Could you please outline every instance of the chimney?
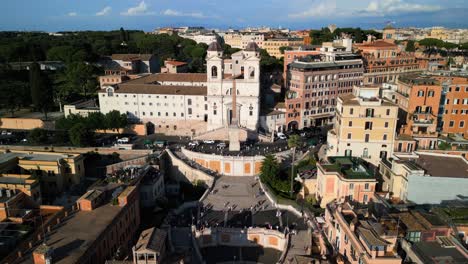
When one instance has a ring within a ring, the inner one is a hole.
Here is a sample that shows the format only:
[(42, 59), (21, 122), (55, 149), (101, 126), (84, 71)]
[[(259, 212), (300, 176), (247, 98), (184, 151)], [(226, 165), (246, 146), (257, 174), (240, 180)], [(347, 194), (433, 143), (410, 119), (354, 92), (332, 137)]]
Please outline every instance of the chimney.
[(33, 255), (33, 263), (36, 264), (52, 264), (53, 256), (53, 248), (44, 244), (42, 244), (34, 250)]

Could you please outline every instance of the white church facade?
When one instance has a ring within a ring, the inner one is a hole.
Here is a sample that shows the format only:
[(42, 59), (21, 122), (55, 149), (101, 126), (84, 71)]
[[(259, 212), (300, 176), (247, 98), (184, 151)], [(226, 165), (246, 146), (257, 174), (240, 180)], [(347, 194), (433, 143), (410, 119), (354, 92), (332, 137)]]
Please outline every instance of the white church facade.
[(232, 124), (232, 109), (233, 95), (235, 98), (237, 115), (235, 121), (240, 128), (256, 131), (259, 123), (260, 103), (260, 59), (258, 46), (254, 43), (249, 44), (245, 50), (232, 54), (231, 59), (224, 59), (222, 49), (219, 44), (214, 42), (209, 47), (207, 53), (207, 73), (152, 74), (141, 78), (114, 85), (103, 86), (99, 94), (99, 100), (101, 112), (105, 113), (115, 110), (126, 114), (130, 120), (154, 125), (155, 132), (176, 135), (200, 135), (210, 131), (226, 128)]

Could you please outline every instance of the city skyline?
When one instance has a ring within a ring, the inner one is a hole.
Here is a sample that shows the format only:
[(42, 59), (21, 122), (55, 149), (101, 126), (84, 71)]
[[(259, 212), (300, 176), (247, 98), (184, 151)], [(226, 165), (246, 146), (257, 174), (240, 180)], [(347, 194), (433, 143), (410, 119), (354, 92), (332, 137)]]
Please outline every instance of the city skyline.
[(170, 26), (197, 25), (212, 28), (237, 28), (251, 26), (287, 27), (295, 29), (310, 28), (318, 28), (334, 22), (339, 27), (381, 28), (390, 22), (397, 27), (421, 27), (442, 26), (452, 28), (463, 28), (468, 26), (468, 22), (463, 18), (468, 9), (465, 2), (461, 0), (450, 1), (440, 0), (366, 0), (351, 4), (346, 1), (339, 0), (325, 1), (320, 0), (264, 1), (251, 2), (243, 0), (238, 1), (234, 4), (227, 2), (220, 6), (219, 1), (207, 0), (190, 1), (180, 0), (171, 1), (161, 0), (137, 0), (117, 1), (100, 0), (94, 1), (84, 0), (79, 2), (48, 0), (39, 2), (27, 0), (4, 3), (5, 14), (0, 19), (1, 23), (0, 30), (28, 30), (51, 31), (82, 30), (107, 30), (116, 29), (120, 27), (150, 31), (157, 27)]

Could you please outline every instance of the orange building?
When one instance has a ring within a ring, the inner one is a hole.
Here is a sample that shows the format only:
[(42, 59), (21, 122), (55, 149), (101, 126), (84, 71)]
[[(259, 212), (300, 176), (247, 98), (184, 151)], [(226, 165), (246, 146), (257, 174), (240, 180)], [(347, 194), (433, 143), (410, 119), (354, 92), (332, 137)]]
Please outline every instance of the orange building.
[(418, 62), (416, 60), (414, 53), (400, 51), (397, 45), (392, 42), (392, 40), (373, 40), (370, 36), (367, 42), (356, 44), (354, 47), (356, 51), (361, 53), (364, 63), (365, 69), (364, 80), (364, 84), (376, 84), (388, 82), (395, 82), (400, 74), (411, 72), (420, 71)]
[(439, 81), (431, 77), (414, 75), (400, 76), (398, 83), (397, 90), (395, 94), (395, 102), (400, 107), (399, 120), (401, 125), (400, 134), (404, 135), (411, 136), (416, 140), (417, 149), (435, 149), (437, 145), (437, 120), (442, 92), (442, 87)]
[(131, 252), (131, 247), (136, 239), (136, 235), (140, 222), (140, 215), (138, 189), (134, 186), (124, 186), (108, 185), (96, 187), (100, 189), (90, 190), (77, 201), (78, 210), (61, 221), (63, 223), (47, 233), (47, 241), (36, 248), (32, 249), (32, 260), (29, 254), (23, 258), (17, 259), (17, 263), (25, 263), (44, 264), (51, 260), (55, 263), (103, 263), (115, 255), (119, 251), (125, 254)]
[(441, 113), (439, 113), (439, 122), (438, 127), (442, 133), (461, 134), (463, 137), (468, 138), (468, 77), (454, 76), (432, 76), (441, 82), (443, 88), (441, 104)]
[(328, 157), (326, 163), (317, 163), (317, 177), (316, 198), (320, 201), (320, 205), (323, 209), (329, 203), (335, 200), (347, 200), (355, 202), (367, 204), (370, 201), (374, 194), (377, 181), (374, 173), (372, 172), (371, 165), (362, 159), (357, 157), (343, 156), (336, 156), (334, 157)]

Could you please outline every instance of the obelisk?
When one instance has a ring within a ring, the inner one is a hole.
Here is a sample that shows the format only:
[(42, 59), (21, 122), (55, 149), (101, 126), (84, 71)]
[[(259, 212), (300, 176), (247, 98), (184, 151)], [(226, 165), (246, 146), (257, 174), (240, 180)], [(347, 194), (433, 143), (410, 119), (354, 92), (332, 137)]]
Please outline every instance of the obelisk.
[(231, 116), (231, 121), (228, 128), (229, 134), (229, 151), (240, 151), (239, 129), (238, 125), (237, 108), (236, 95), (237, 97), (236, 82), (236, 76), (233, 75), (232, 99)]

